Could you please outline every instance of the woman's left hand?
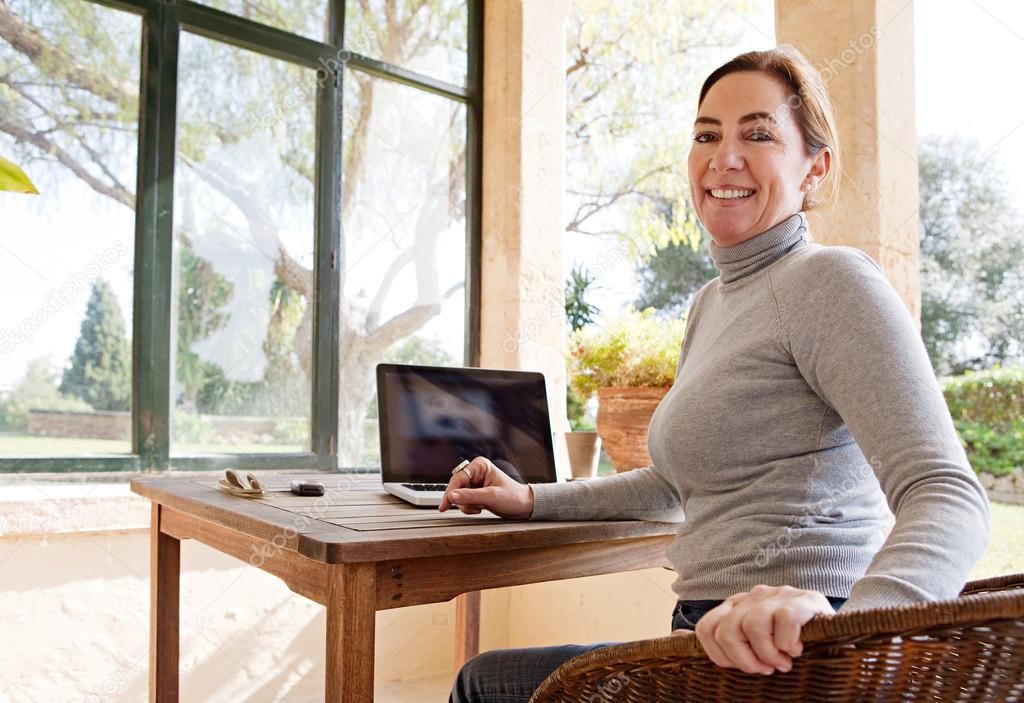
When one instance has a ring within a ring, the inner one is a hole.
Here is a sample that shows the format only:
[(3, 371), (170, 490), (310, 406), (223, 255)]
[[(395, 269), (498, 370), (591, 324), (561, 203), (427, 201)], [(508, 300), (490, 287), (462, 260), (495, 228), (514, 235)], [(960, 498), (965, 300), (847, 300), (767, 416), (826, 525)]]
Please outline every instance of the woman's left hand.
[(772, 674), (776, 671), (787, 672), (792, 668), (792, 658), (802, 654), (800, 634), (803, 625), (817, 614), (835, 614), (826, 597), (817, 591), (802, 590), (787, 586), (774, 587), (759, 585), (749, 591), (731, 596), (720, 605), (706, 613), (697, 623), (696, 634), (710, 659), (719, 666), (739, 669), (748, 673)]

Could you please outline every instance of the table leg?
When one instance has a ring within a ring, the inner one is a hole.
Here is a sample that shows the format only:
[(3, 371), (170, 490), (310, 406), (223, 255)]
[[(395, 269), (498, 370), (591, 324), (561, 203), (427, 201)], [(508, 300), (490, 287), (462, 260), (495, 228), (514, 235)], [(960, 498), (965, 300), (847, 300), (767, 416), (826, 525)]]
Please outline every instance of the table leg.
[(149, 660), (149, 687), (151, 703), (176, 703), (179, 699), (179, 594), (180, 572), (180, 541), (160, 531), (161, 509), (160, 503), (152, 503), (150, 576), (151, 614)]
[(331, 564), (328, 571), (327, 632), (326, 653), (326, 679), (325, 702), (330, 703), (372, 703), (374, 678), (374, 647), (376, 600), (376, 567), (372, 564)]
[(455, 635), (456, 639), (455, 668), (456, 673), (469, 659), (479, 654), (480, 609), (481, 605), (481, 593), (477, 591), (471, 591), (456, 597), (456, 607)]

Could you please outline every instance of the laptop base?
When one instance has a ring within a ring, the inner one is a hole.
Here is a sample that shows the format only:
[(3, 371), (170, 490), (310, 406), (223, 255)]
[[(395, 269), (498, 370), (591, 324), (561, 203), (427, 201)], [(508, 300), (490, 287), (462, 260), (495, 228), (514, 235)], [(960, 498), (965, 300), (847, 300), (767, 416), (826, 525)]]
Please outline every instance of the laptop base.
[(422, 507), (438, 507), (444, 494), (444, 491), (436, 491), (416, 490), (406, 487), (402, 483), (392, 482), (384, 482), (383, 485), (384, 490), (393, 495), (406, 501), (415, 506)]

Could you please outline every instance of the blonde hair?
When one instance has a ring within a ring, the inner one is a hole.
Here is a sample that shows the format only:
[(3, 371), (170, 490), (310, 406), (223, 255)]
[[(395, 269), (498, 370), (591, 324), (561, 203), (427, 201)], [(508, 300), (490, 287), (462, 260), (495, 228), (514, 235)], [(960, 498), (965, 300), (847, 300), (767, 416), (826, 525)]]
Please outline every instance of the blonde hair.
[(785, 106), (794, 114), (810, 155), (816, 155), (827, 147), (831, 155), (830, 171), (822, 185), (824, 196), (820, 198), (811, 193), (805, 195), (803, 209), (808, 210), (827, 202), (833, 202), (838, 194), (840, 166), (840, 148), (833, 107), (826, 85), (820, 74), (801, 52), (791, 45), (783, 44), (773, 49), (747, 52), (737, 56), (713, 71), (704, 82), (700, 91), (698, 107), (702, 104), (711, 87), (723, 77), (732, 73), (748, 71), (761, 72), (776, 78), (786, 85), (790, 92)]

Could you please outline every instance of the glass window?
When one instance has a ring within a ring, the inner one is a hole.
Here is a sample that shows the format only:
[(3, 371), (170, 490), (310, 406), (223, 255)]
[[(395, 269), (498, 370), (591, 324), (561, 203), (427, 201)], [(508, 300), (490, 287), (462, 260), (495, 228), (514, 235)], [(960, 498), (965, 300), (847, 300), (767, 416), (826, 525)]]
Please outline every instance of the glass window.
[(350, 0), (346, 5), (345, 32), (345, 50), (391, 64), (460, 86), (465, 84), (467, 69), (468, 10), (466, 0), (440, 0), (429, 4), (422, 0)]
[(460, 366), (464, 361), (466, 244), (466, 110), (462, 104), (351, 70), (345, 77), (343, 137), (342, 228), (345, 246), (340, 347), (339, 462), (344, 465), (380, 463), (376, 419), (374, 367), (378, 361)]
[(55, 455), (130, 452), (132, 286), (141, 20), (137, 16), (77, 0), (8, 0), (5, 37), (32, 37), (33, 42), (0, 39), (0, 155), (22, 166), (40, 190), (40, 196), (0, 193), (0, 389), (0, 455)]
[[(0, 154), (25, 168), (43, 195), (1, 194), (0, 239), (0, 471), (109, 469), (166, 464), (200, 468), (207, 463), (184, 459), (209, 454), (310, 453), (315, 394), (338, 406), (340, 464), (378, 464), (373, 367), (379, 360), (441, 365), (466, 363), (467, 168), (466, 105), (348, 67), (342, 101), (318, 106), (318, 72), (275, 57), (298, 46), (267, 33), (253, 35), (239, 22), (220, 23), (215, 40), (189, 32), (175, 12), (151, 16), (161, 37), (180, 33), (176, 57), (162, 44), (143, 54), (143, 5), (131, 0), (0, 0)], [(383, 74), (410, 71), (461, 87), (467, 78), (469, 15), (467, 0), (198, 0), (189, 13), (222, 12), (324, 43), (330, 7), (346, 12), (345, 50), (380, 61)], [(314, 280), (317, 205), (316, 185), (327, 174), (342, 184), (340, 192), (324, 194), (342, 226), (338, 297), (327, 282)], [(170, 172), (156, 134), (141, 140), (140, 121), (175, 133), (173, 218), (166, 216), (165, 192), (155, 190), (144, 211), (135, 212), (137, 181)], [(314, 300), (339, 313), (339, 369), (313, 356)], [(341, 142), (335, 154), (318, 152), (318, 124), (330, 124), (342, 102)], [(163, 62), (176, 62), (175, 84), (141, 83), (141, 64), (158, 73)], [(132, 330), (149, 321), (169, 338), (133, 347)], [(132, 456), (133, 409), (152, 431)], [(313, 389), (312, 379), (338, 372), (339, 387)], [(154, 245), (171, 240), (171, 255), (152, 258)], [(165, 85), (178, 99), (173, 113), (161, 99)], [(259, 50), (238, 49), (232, 42), (260, 41)], [(146, 256), (146, 268), (132, 270), (138, 255)], [(167, 289), (135, 291), (169, 281)], [(161, 404), (161, 386), (171, 395), (169, 404)], [(111, 9), (124, 3), (138, 13)]]
[(316, 72), (183, 32), (180, 46), (175, 216), (175, 259), (172, 301), (177, 332), (172, 350), (172, 455), (218, 452), (237, 453), (309, 450), (312, 356), (315, 135)]
[(198, 0), (203, 4), (254, 21), (308, 37), (320, 41), (326, 41), (329, 35), (327, 26), (328, 10), (328, 0), (230, 0)]

